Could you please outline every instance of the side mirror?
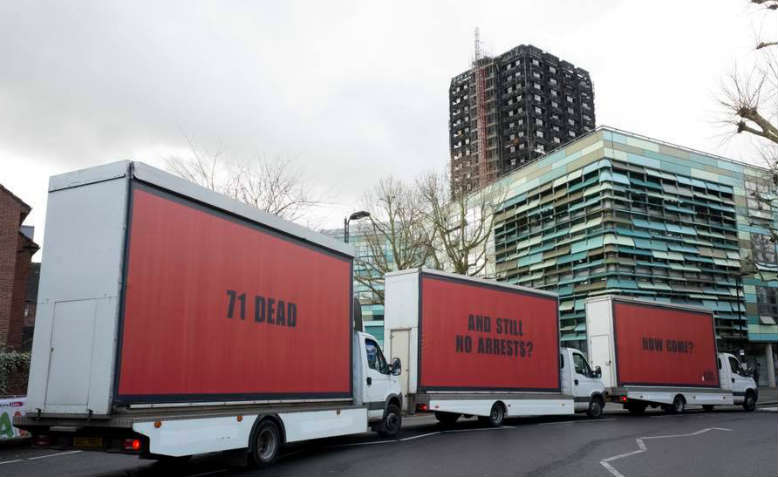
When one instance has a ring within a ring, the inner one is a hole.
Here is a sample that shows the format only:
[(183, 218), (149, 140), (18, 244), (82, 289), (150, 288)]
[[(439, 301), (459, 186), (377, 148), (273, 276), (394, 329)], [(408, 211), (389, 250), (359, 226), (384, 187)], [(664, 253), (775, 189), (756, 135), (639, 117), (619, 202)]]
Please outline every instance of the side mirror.
[(594, 370), (593, 374), (595, 378), (600, 378), (602, 374), (601, 368), (600, 366), (596, 366)]
[(401, 362), (399, 358), (394, 358), (392, 362), (391, 369), (391, 374), (394, 376), (399, 376), (401, 373)]

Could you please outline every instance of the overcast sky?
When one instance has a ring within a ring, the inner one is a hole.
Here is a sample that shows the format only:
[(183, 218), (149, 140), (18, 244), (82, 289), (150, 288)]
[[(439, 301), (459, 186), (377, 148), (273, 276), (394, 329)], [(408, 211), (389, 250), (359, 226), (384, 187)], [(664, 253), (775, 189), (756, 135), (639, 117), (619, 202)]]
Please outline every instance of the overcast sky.
[(219, 151), (236, 160), (248, 160), (260, 154), (294, 157), (323, 190), (330, 191), (330, 204), (318, 212), (318, 224), (335, 228), (381, 174), (411, 178), (427, 170), (444, 168), (448, 160), (447, 91), (451, 77), (467, 69), (472, 56), (473, 28), (478, 25), (489, 52), (496, 55), (520, 44), (532, 44), (588, 70), (594, 83), (596, 122), (737, 159), (757, 162), (754, 149), (744, 137), (723, 142), (716, 100), (724, 75), (750, 63), (749, 52), (761, 31), (767, 37), (776, 32), (776, 19), (747, 6), (747, 0), (695, 1), (583, 1), (563, 0), (484, 2), (359, 1), (350, 2), (128, 1), (0, 2), (0, 182), (34, 208), (26, 223), (36, 227), (36, 241), (42, 242), (47, 182), (50, 175), (123, 159), (134, 159), (161, 166), (168, 155), (188, 155), (187, 136), (206, 150)]

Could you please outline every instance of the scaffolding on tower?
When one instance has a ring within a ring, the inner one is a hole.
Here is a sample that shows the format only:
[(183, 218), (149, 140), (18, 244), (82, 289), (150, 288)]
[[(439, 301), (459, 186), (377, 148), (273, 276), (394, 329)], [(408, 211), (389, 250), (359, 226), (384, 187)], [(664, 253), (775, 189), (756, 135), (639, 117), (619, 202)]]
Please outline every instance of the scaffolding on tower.
[(486, 66), (482, 60), (484, 57), (480, 40), (479, 28), (477, 26), (475, 30), (473, 67), (472, 69), (474, 77), (475, 93), (477, 145), (477, 167), (479, 182), (479, 187), (483, 187), (491, 181), (491, 176), (487, 156), (487, 136), (486, 113)]

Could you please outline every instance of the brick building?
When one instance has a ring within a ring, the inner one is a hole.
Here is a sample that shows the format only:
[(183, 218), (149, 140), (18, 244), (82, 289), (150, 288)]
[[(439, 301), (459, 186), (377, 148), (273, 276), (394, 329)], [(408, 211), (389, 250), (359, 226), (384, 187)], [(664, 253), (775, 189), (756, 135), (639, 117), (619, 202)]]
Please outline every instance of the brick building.
[(0, 347), (22, 350), (22, 340), (24, 321), (26, 286), (31, 264), (31, 258), (38, 249), (38, 245), (34, 243), (32, 235), (33, 231), (32, 227), (23, 227), (22, 223), (31, 210), (30, 206), (0, 185)]

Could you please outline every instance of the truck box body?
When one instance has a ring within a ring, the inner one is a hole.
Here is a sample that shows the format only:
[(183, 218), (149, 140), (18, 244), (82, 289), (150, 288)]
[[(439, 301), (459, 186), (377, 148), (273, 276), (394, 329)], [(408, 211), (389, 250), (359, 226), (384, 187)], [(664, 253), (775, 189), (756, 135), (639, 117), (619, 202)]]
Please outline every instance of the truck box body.
[(523, 288), (501, 283), (424, 269), (388, 273), (385, 278), (385, 337), (389, 339), (387, 351), (392, 358), (398, 357), (406, 364), (401, 385), (410, 411), (422, 404), (431, 410), (481, 416), (488, 416), (493, 405), (498, 402), (504, 406), (505, 415), (568, 414), (573, 412), (572, 397), (561, 394), (558, 313), (558, 298), (556, 294)]
[(602, 367), (602, 379), (607, 389), (631, 386), (660, 386), (710, 388), (720, 388), (713, 317), (711, 313), (703, 309), (638, 300), (620, 297), (607, 296), (590, 299), (586, 303), (586, 313), (589, 351), (592, 362)]
[[(109, 415), (116, 406), (127, 407), (167, 404), (250, 403), (324, 400), (352, 400), (352, 248), (138, 162), (124, 161), (51, 178), (50, 185), (37, 319), (33, 347), (27, 409), (45, 414)], [(318, 372), (325, 362), (327, 373)]]

